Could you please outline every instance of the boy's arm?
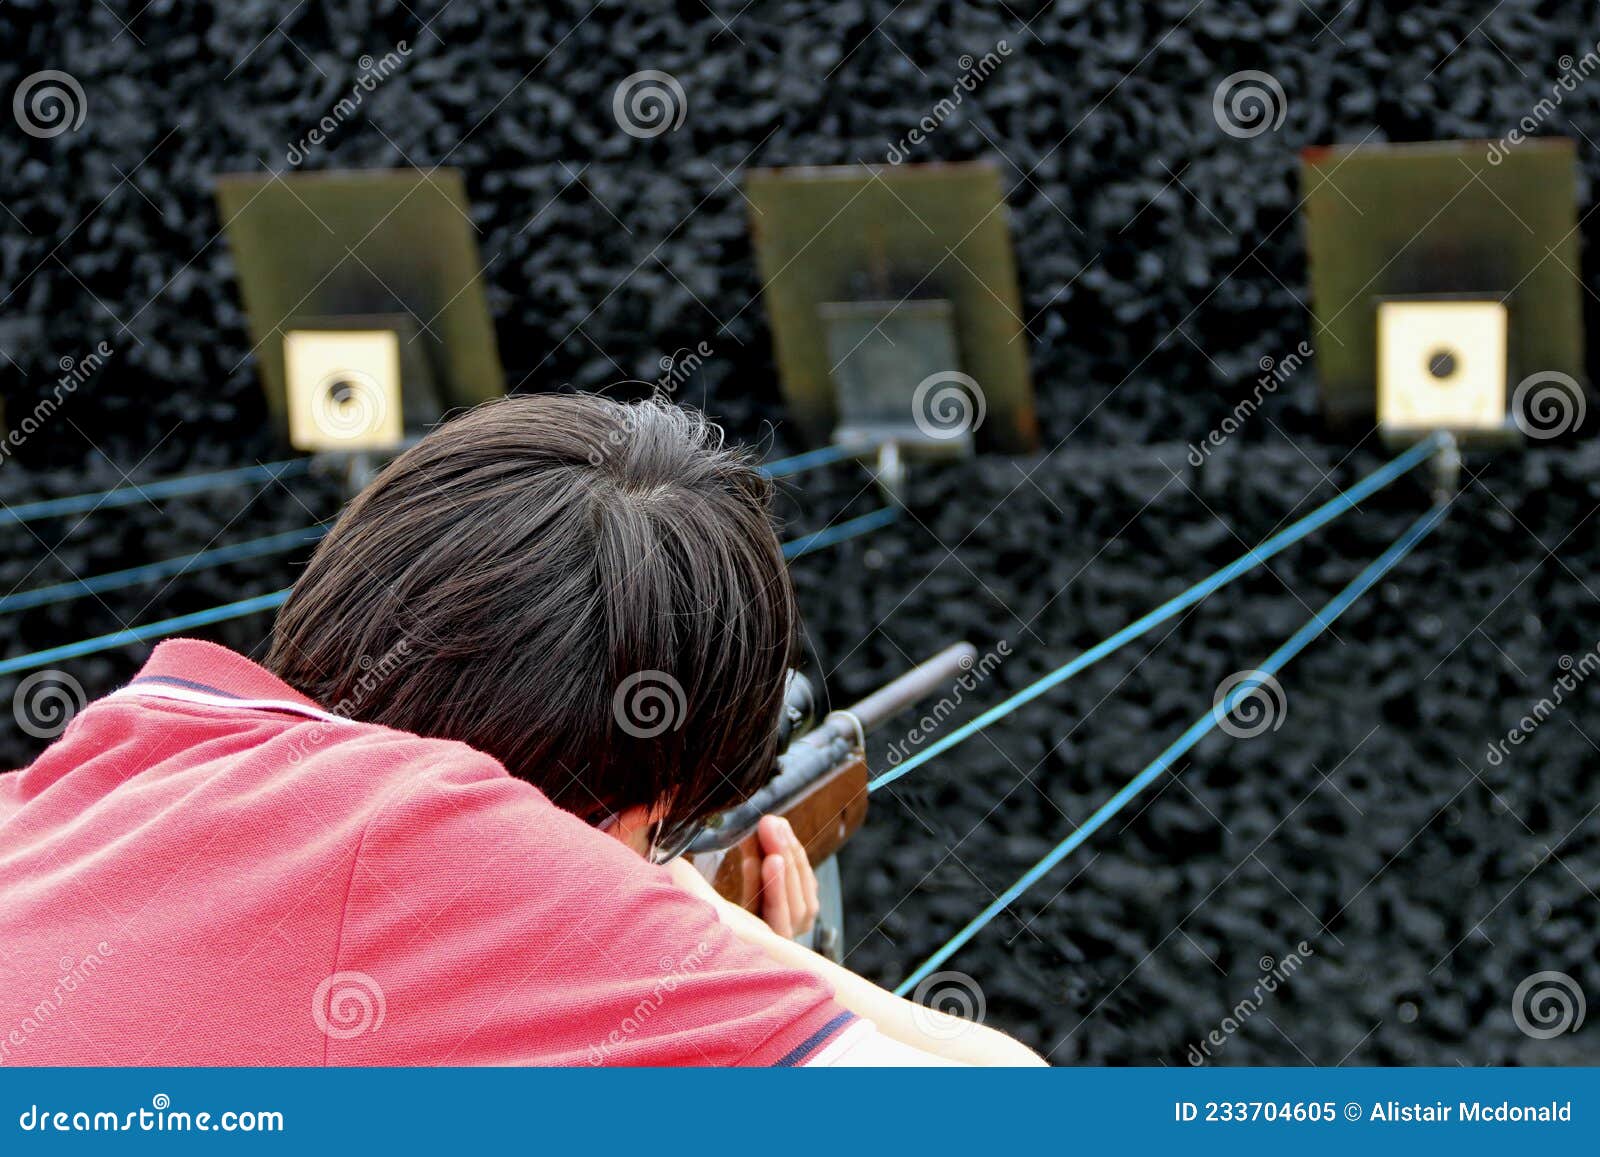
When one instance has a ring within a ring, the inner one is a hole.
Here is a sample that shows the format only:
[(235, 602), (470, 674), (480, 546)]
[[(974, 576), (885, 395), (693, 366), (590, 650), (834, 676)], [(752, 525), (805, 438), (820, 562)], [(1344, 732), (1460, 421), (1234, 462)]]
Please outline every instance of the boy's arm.
[(763, 920), (720, 897), (691, 865), (680, 860), (668, 865), (677, 884), (713, 905), (722, 923), (738, 937), (783, 965), (810, 973), (831, 987), (838, 1005), (873, 1023), (886, 1037), (942, 1060), (981, 1066), (1041, 1066), (1047, 1063), (1030, 1049), (999, 1031), (903, 999), (775, 932)]

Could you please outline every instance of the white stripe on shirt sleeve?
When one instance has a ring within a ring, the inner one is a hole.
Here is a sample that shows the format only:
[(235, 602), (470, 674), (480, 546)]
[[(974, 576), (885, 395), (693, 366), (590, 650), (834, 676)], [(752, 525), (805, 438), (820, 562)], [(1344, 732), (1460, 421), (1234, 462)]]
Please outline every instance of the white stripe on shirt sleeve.
[(967, 1067), (956, 1061), (951, 1061), (894, 1040), (884, 1035), (869, 1020), (858, 1020), (805, 1063), (804, 1067)]

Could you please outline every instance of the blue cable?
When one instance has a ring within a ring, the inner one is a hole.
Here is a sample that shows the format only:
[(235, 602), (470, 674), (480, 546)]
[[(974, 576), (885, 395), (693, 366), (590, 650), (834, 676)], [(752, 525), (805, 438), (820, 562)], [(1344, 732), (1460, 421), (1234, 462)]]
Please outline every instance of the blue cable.
[(1175, 741), (1069, 835), (904, 980), (894, 992), (905, 996), (1034, 884), (1086, 840), (1222, 721), (1244, 697), (1278, 672), (1415, 548), (1443, 517), (1449, 504), (1441, 501), (1422, 516), (1316, 614), (1210, 710), (1201, 716)]
[(1136, 639), (1355, 507), (1358, 503), (1419, 465), (1443, 447), (1446, 439), (1436, 435), (1421, 442), (1283, 530), (1065, 664), (868, 783), (869, 792), (876, 791), (896, 781), (1010, 713), (1066, 681), (1124, 645)]
[[(47, 666), (56, 662), (163, 637), (194, 628), (277, 608), (287, 600), (290, 592), (287, 587), (276, 592), (60, 646), (0, 660), (0, 676)], [(782, 544), (785, 559), (814, 551), (888, 524), (898, 516), (898, 508), (888, 507)], [(116, 584), (121, 586), (149, 576), (149, 567), (165, 567), (210, 556), (229, 550), (263, 546), (268, 540), (259, 540), (156, 564), (88, 579), (83, 583), (94, 583), (130, 575), (139, 576)], [(300, 541), (310, 541), (324, 533), (322, 528), (308, 528), (291, 534), (302, 536)], [(42, 593), (30, 590), (10, 597), (15, 598)], [(0, 600), (0, 610), (17, 609)], [(45, 592), (59, 588), (40, 588)], [(79, 584), (61, 584), (69, 588)], [(255, 553), (269, 553), (263, 548)], [(235, 557), (252, 557), (241, 553)], [(289, 535), (275, 536), (285, 540)]]
[(184, 496), (257, 481), (271, 481), (304, 473), (310, 468), (311, 458), (296, 458), (277, 462), (257, 465), (204, 474), (184, 476), (142, 484), (135, 484), (104, 491), (74, 495), (8, 507), (0, 507), (0, 525), (25, 523), (43, 519), (131, 505), (147, 500)]
[[(132, 505), (143, 501), (192, 495), (226, 487), (298, 476), (307, 472), (312, 464), (312, 458), (300, 457), (281, 461), (168, 479), (0, 508), (0, 525), (26, 523), (44, 519)], [(772, 462), (757, 468), (769, 477), (778, 478), (837, 461), (860, 456), (869, 446), (858, 444), (836, 444)]]
[(869, 513), (783, 543), (782, 554), (785, 559), (793, 559), (884, 527), (897, 520), (900, 508), (893, 506), (887, 506)]
[(290, 589), (286, 588), (271, 593), (65, 645), (26, 654), (0, 661), (0, 676), (47, 666), (55, 662), (167, 636), (192, 628), (242, 617), (281, 606), (289, 597)]
[(14, 593), (0, 597), (0, 614), (9, 613), (68, 601), (85, 596), (137, 585), (162, 578), (181, 575), (234, 562), (286, 552), (318, 540), (327, 533), (328, 527), (312, 526), (90, 577)]
[[(123, 507), (144, 501), (192, 495), (226, 487), (298, 476), (307, 472), (312, 464), (312, 458), (300, 457), (281, 461), (168, 479), (0, 508), (0, 525), (26, 523), (43, 519), (90, 512), (98, 509)], [(757, 468), (769, 477), (778, 478), (844, 459), (858, 457), (872, 446), (860, 444), (836, 444), (775, 461)]]
[(757, 469), (769, 478), (784, 477), (820, 466), (847, 459), (857, 458), (876, 447), (872, 443), (841, 443), (822, 447), (811, 451), (759, 465)]

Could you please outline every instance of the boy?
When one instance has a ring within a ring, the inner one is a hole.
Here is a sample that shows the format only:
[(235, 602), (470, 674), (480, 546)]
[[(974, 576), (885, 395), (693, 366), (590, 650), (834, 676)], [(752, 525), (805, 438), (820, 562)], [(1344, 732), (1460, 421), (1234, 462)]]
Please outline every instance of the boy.
[(1032, 1053), (999, 1033), (910, 1005), (791, 942), (816, 914), (816, 881), (792, 832), (774, 816), (762, 822), (765, 923), (721, 901), (676, 855), (704, 818), (751, 795), (771, 771), (785, 676), (796, 654), (797, 608), (767, 509), (771, 485), (704, 420), (663, 403), (620, 406), (589, 396), (506, 398), (446, 424), (395, 460), (348, 508), (314, 554), (277, 620), (264, 666), (208, 642), (164, 642), (131, 684), (86, 708), (31, 767), (0, 777), (0, 923), (7, 981), (0, 989), (0, 1062), (28, 1064), (793, 1064), (1039, 1063)]

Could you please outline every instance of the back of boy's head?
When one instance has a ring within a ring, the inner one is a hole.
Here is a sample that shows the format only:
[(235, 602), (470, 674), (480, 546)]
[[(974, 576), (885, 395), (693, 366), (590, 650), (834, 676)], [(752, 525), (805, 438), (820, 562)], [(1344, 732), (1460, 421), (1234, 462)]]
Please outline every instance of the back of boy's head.
[(784, 685), (798, 633), (793, 592), (769, 515), (771, 484), (742, 453), (723, 447), (719, 430), (698, 415), (657, 401), (622, 405), (591, 396), (539, 395), (497, 400), (451, 421), (399, 456), (350, 505), (315, 552), (277, 620), (267, 664), (285, 681), (332, 711), (419, 734), (459, 740), (487, 753), (570, 811), (591, 820), (636, 805), (662, 805), (669, 822), (729, 806), (753, 792), (771, 770)]

